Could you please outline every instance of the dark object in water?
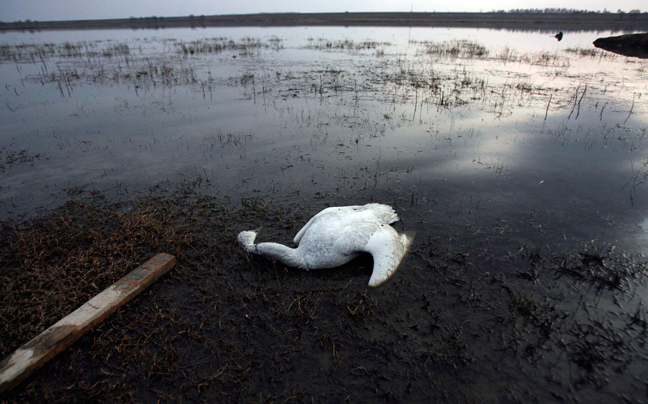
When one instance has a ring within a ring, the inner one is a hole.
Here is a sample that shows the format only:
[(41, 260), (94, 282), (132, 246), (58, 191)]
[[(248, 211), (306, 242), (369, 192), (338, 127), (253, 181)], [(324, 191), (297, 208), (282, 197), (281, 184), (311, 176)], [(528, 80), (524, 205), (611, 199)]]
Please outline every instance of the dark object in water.
[(593, 43), (595, 47), (626, 56), (633, 56), (641, 58), (648, 58), (648, 33), (642, 34), (630, 34), (612, 37), (600, 38), (596, 39)]
[(553, 37), (557, 38), (558, 41), (561, 41), (563, 37), (563, 33), (562, 31), (560, 32)]

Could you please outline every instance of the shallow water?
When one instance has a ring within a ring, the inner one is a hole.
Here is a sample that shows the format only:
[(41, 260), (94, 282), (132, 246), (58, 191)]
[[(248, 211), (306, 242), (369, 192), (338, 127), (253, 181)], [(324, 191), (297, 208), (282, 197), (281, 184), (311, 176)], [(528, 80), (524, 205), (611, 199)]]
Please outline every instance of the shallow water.
[[(25, 213), (56, 200), (57, 189), (122, 187), (134, 190), (186, 176), (201, 176), (213, 182), (206, 188), (237, 198), (258, 196), (281, 203), (331, 195), (351, 202), (372, 197), (401, 205), (406, 201), (415, 215), (468, 200), (479, 209), (469, 220), (487, 223), (524, 212), (537, 212), (545, 228), (564, 239), (603, 239), (642, 249), (644, 238), (645, 187), (637, 184), (644, 179), (646, 115), (643, 99), (646, 62), (596, 51), (592, 57), (577, 54), (600, 33), (571, 34), (560, 43), (545, 33), (515, 33), (500, 30), (375, 28), (334, 29), (330, 28), (256, 29), (251, 33), (241, 28), (212, 30), (114, 31), (92, 32), (74, 56), (28, 56), (13, 61), (7, 56), (0, 67), (5, 89), (2, 110), (3, 132), (0, 145), (4, 162), (1, 205), (6, 214)], [(260, 46), (184, 55), (179, 44), (229, 42), (241, 44), (248, 40)], [(8, 34), (9, 46), (27, 43), (66, 44), (68, 33)], [(432, 43), (462, 48), (457, 38), (484, 46), (484, 55), (428, 53)], [(102, 56), (106, 48), (126, 43), (127, 55)]]
[[(141, 31), (83, 31), (84, 43), (77, 43), (78, 33), (3, 34), (0, 76), (3, 86), (0, 110), (0, 212), (3, 219), (53, 208), (73, 194), (94, 190), (121, 197), (159, 186), (172, 188), (187, 180), (198, 185), (201, 192), (226, 197), (234, 204), (256, 199), (272, 206), (294, 206), (315, 212), (328, 204), (357, 204), (378, 200), (396, 207), (405, 229), (417, 232), (420, 251), (427, 252), (429, 244), (493, 259), (485, 268), (498, 268), (496, 261), (524, 247), (557, 251), (590, 248), (645, 253), (648, 249), (647, 139), (648, 109), (645, 102), (648, 62), (594, 50), (591, 41), (610, 32), (584, 32), (566, 35), (561, 43), (545, 32), (509, 32), (504, 30), (396, 28), (232, 28), (224, 29)], [(644, 291), (638, 282), (627, 297), (626, 311), (635, 313)], [(565, 308), (579, 310), (578, 294), (563, 296)], [(563, 287), (532, 287), (538, 294), (565, 293)], [(405, 283), (421, 280), (405, 269), (396, 275)], [(488, 396), (478, 369), (471, 379)], [(516, 263), (507, 260), (501, 271), (511, 275)], [(604, 314), (615, 305), (602, 300)], [(47, 54), (45, 43), (52, 43), (53, 54)], [(223, 44), (223, 51), (208, 47)], [(569, 371), (559, 366), (556, 373)]]

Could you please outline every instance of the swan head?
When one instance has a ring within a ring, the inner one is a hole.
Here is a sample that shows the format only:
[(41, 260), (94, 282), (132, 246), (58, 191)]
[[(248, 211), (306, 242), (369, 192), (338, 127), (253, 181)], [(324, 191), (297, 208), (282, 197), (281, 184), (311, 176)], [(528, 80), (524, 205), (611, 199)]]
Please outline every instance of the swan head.
[(255, 248), (254, 242), (256, 238), (257, 234), (257, 230), (251, 230), (247, 231), (243, 231), (238, 234), (237, 240), (244, 249), (248, 252), (254, 252)]

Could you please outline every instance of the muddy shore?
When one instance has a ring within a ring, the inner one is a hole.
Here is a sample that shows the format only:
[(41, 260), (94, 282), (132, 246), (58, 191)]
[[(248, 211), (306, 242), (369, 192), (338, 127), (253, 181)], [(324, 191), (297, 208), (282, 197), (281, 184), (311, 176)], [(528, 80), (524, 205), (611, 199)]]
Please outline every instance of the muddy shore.
[[(130, 202), (109, 202), (100, 194), (78, 196), (48, 215), (25, 223), (4, 222), (0, 246), (5, 303), (0, 313), (4, 321), (0, 349), (2, 357), (157, 252), (166, 251), (178, 256), (178, 264), (171, 272), (13, 390), (1, 397), (0, 402), (143, 402), (166, 401), (201, 402), (337, 402), (350, 401), (397, 402), (426, 401), (463, 402), (576, 402), (583, 398), (618, 397), (614, 382), (639, 363), (648, 334), (643, 310), (612, 322), (597, 318), (595, 306), (612, 295), (633, 296), (632, 282), (644, 279), (645, 262), (591, 247), (559, 253), (522, 246), (503, 262), (498, 252), (447, 246), (437, 240), (419, 240), (407, 260), (408, 271), (396, 274), (386, 287), (367, 288), (372, 260), (364, 256), (340, 268), (308, 273), (244, 254), (233, 239), (239, 229), (265, 226), (264, 238), (286, 242), (312, 212), (300, 205), (276, 210), (258, 200), (248, 200), (241, 210), (218, 198), (205, 197), (189, 186), (176, 192), (145, 196)], [(570, 288), (598, 291), (572, 309)], [(534, 378), (547, 378), (552, 389), (539, 388)], [(553, 291), (548, 298), (538, 291), (545, 286)], [(473, 243), (488, 243), (489, 237), (477, 237)], [(428, 285), (412, 295), (415, 283)], [(591, 317), (577, 312), (582, 303)]]

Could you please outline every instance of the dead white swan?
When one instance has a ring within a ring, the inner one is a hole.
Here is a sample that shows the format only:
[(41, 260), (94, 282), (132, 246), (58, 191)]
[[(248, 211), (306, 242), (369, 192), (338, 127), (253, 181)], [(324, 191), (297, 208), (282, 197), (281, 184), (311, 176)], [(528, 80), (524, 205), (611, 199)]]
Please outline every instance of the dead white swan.
[(308, 270), (337, 267), (348, 262), (363, 252), (370, 253), (373, 257), (374, 265), (372, 275), (369, 281), (369, 286), (378, 286), (387, 280), (396, 270), (412, 242), (413, 238), (405, 234), (398, 234), (390, 224), (400, 220), (395, 211), (388, 205), (373, 203), (362, 206), (330, 207), (318, 213), (294, 237), (295, 248), (272, 242), (253, 244), (257, 235), (256, 231), (243, 231), (237, 236), (238, 241), (247, 252), (268, 257), (290, 266)]

